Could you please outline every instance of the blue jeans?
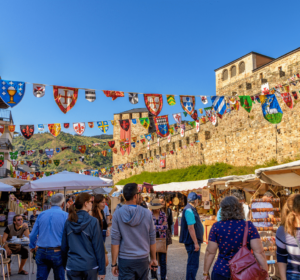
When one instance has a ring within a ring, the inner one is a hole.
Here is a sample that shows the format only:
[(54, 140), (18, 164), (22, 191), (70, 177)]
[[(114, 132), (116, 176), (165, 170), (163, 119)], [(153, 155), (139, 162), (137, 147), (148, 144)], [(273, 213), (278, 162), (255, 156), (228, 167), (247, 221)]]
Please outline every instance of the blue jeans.
[(230, 280), (230, 276), (229, 278), (216, 273), (213, 271), (211, 277), (212, 275), (211, 280)]
[[(165, 253), (157, 253), (158, 255), (160, 267), (161, 280), (165, 280), (166, 279), (167, 271), (167, 265), (166, 258), (167, 254)], [(151, 271), (151, 275), (153, 279), (158, 279), (157, 276), (157, 270), (155, 273), (152, 269)]]
[(286, 277), (287, 275), (287, 280), (299, 280), (300, 279), (300, 275), (298, 274), (287, 274)]
[(106, 240), (106, 230), (103, 230), (102, 233), (103, 239), (104, 244)]
[(65, 273), (62, 261), (61, 251), (54, 252), (54, 250), (38, 248), (36, 255), (37, 273), (36, 280), (45, 280), (47, 279), (51, 269), (52, 267), (54, 274), (54, 279), (57, 280), (65, 280)]
[(198, 252), (194, 252), (195, 248), (194, 244), (185, 244), (186, 249), (188, 254), (188, 259), (186, 273), (186, 280), (196, 280), (197, 272), (198, 272), (200, 255), (201, 244), (199, 244), (200, 248)]

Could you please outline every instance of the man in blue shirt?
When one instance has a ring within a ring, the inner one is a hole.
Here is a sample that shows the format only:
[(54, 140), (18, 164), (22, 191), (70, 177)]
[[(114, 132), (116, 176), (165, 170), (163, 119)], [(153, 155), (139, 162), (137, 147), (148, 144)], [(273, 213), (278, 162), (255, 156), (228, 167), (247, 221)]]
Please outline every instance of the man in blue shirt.
[(195, 280), (196, 278), (199, 266), (200, 250), (200, 244), (203, 243), (203, 226), (201, 222), (199, 214), (197, 212), (196, 207), (198, 206), (200, 197), (194, 192), (192, 192), (187, 196), (188, 203), (186, 207), (184, 208), (182, 216), (181, 224), (180, 243), (184, 243), (188, 254), (188, 259), (186, 273), (186, 280)]
[(57, 280), (65, 280), (65, 272), (62, 264), (61, 249), (61, 244), (64, 226), (69, 214), (63, 211), (64, 203), (64, 198), (63, 194), (59, 193), (51, 196), (51, 208), (39, 214), (37, 218), (30, 236), (30, 242), (29, 246), (32, 252), (36, 250), (37, 275), (36, 280), (43, 280), (47, 279), (51, 269), (52, 268), (54, 272), (54, 278)]

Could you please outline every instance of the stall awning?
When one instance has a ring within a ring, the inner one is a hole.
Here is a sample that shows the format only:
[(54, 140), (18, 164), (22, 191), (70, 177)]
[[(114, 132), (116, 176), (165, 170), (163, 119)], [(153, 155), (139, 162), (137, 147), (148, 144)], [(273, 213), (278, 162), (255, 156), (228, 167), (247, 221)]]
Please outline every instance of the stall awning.
[(157, 185), (153, 186), (154, 191), (157, 192), (171, 192), (184, 191), (188, 191), (202, 188), (206, 186), (207, 186), (208, 180), (203, 180), (199, 181), (195, 181), (179, 182), (174, 182), (166, 184)]
[(266, 183), (269, 184), (286, 187), (299, 187), (300, 185), (300, 161), (297, 161), (293, 162), (276, 166), (267, 168), (263, 168), (255, 170), (255, 172), (256, 176)]
[(247, 182), (251, 182), (258, 179), (256, 177), (254, 174), (250, 174), (248, 175), (239, 175), (241, 176), (233, 175), (224, 177), (216, 178), (209, 179), (208, 186), (210, 186), (223, 185), (227, 187), (230, 186), (237, 186), (242, 184), (243, 183)]

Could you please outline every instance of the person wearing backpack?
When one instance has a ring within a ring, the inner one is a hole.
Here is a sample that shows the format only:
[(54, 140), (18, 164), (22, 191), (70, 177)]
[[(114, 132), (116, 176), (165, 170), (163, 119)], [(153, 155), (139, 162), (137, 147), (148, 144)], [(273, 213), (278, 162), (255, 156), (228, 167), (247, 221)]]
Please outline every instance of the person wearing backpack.
[[(205, 252), (203, 274), (205, 280), (220, 280), (241, 279), (246, 280), (255, 279), (260, 280), (269, 279), (268, 272), (268, 267), (261, 240), (257, 230), (250, 221), (246, 222), (243, 207), (236, 197), (232, 196), (229, 196), (224, 198), (220, 204), (221, 210), (221, 220), (213, 225), (210, 231), (208, 245)], [(211, 277), (211, 279), (209, 273), (210, 269), (218, 249), (219, 249), (219, 254), (217, 260), (214, 265)], [(234, 261), (238, 262), (242, 252), (242, 255), (248, 254), (244, 259), (242, 265), (240, 261), (240, 266), (236, 266)], [(258, 265), (250, 251), (252, 249)], [(242, 278), (239, 274), (243, 273)], [(250, 259), (249, 263), (245, 262)], [(250, 269), (249, 273), (246, 272)]]
[(277, 257), (277, 262), (279, 270), (280, 278), (282, 280), (289, 280), (300, 279), (300, 273), (299, 269), (300, 263), (300, 194), (292, 194), (287, 200), (282, 210), (282, 225), (278, 229), (276, 233)]

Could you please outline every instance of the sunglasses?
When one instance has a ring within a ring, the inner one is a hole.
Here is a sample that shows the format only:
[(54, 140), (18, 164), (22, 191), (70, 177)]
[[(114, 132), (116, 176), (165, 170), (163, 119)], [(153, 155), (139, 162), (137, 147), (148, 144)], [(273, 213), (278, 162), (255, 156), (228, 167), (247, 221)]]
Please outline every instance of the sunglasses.
[(22, 217), (21, 219), (17, 219), (16, 221), (23, 221)]

